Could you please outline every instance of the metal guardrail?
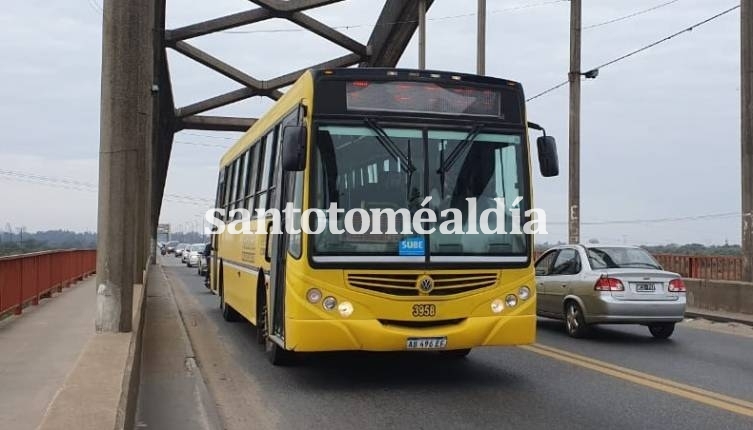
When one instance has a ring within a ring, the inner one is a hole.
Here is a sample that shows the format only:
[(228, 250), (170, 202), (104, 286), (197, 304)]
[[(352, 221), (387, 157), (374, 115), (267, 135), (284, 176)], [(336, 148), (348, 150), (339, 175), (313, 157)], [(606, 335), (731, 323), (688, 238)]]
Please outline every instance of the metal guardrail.
[(29, 304), (37, 305), (40, 299), (49, 296), (55, 291), (60, 292), (75, 282), (95, 273), (96, 267), (96, 250), (60, 250), (10, 256), (0, 258), (0, 316), (12, 312), (18, 315), (22, 313), (24, 307)]

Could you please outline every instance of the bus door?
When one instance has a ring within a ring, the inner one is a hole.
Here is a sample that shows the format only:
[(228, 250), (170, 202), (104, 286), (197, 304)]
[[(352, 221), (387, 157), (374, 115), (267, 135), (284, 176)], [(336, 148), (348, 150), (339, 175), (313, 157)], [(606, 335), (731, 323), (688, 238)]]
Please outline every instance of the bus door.
[[(270, 262), (270, 275), (268, 311), (269, 335), (284, 341), (284, 322), (285, 276), (286, 261), (290, 244), (290, 237), (286, 232), (284, 212), (281, 218), (281, 234), (268, 234), (269, 249), (267, 251), (267, 257)], [(283, 172), (281, 168), (281, 152), (284, 127), (291, 125), (300, 125), (303, 117), (303, 107), (301, 107), (287, 116), (280, 125), (275, 136), (277, 150), (273, 182), (275, 191), (270, 203), (270, 208), (275, 208), (282, 212), (288, 203), (294, 201), (296, 186), (296, 178), (302, 181), (302, 172)]]
[[(219, 283), (219, 234), (210, 234), (211, 248), (210, 255), (207, 256), (209, 267), (208, 266), (210, 283), (209, 287), (214, 293), (219, 294), (218, 281)], [(227, 167), (220, 170), (218, 181), (218, 186), (216, 196), (215, 208), (220, 208), (225, 207), (225, 199), (226, 193), (225, 189), (226, 183), (226, 173)], [(222, 217), (223, 222), (227, 222), (227, 214), (223, 214)], [(213, 227), (213, 233), (217, 228)]]

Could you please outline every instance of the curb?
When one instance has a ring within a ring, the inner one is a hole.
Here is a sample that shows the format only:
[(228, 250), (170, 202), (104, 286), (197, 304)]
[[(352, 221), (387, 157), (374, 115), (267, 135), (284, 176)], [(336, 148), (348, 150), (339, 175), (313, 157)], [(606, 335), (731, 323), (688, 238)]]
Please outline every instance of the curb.
[(708, 320), (716, 322), (737, 323), (746, 325), (753, 326), (753, 315), (749, 316), (739, 316), (732, 314), (730, 315), (714, 313), (705, 313), (701, 310), (696, 311), (686, 311), (685, 316), (687, 318), (699, 318)]
[(177, 314), (182, 338), (185, 340), (185, 346), (186, 364), (190, 368), (198, 394), (204, 418), (209, 430), (220, 430), (224, 428), (221, 420), (219, 411), (210, 393), (203, 375), (201, 371), (201, 367), (197, 360), (186, 325), (185, 317), (180, 307), (177, 302), (173, 283), (164, 270), (164, 266), (158, 265), (160, 273), (169, 291), (172, 304), (175, 308)]

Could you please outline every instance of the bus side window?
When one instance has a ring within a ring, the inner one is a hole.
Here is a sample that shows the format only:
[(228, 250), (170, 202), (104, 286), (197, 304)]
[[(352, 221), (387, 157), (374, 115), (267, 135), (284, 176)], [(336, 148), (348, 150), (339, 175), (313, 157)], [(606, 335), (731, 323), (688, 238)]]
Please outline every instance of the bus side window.
[[(235, 203), (234, 205), (236, 209), (240, 209), (244, 207), (244, 203), (243, 201), (245, 190), (245, 185), (247, 180), (248, 168), (248, 160), (249, 152), (247, 151), (238, 159), (239, 165), (238, 182), (236, 186), (236, 193), (234, 197)], [(233, 219), (241, 219), (243, 216), (239, 212)]]
[(234, 163), (230, 163), (226, 169), (226, 174), (225, 178), (226, 178), (224, 194), (224, 208), (228, 211), (232, 209), (230, 207), (231, 203), (231, 196), (233, 180), (234, 170)]
[(254, 216), (254, 198), (256, 191), (256, 186), (258, 171), (259, 145), (257, 144), (250, 149), (249, 154), (248, 170), (245, 196), (246, 194), (245, 206), (252, 214), (252, 219)]
[[(220, 209), (220, 208), (224, 209), (223, 201), (224, 197), (225, 177), (225, 169), (221, 169), (218, 178), (218, 183), (216, 193), (215, 205), (215, 209)], [(224, 221), (226, 216), (222, 215), (221, 214), (220, 219)]]
[(279, 131), (280, 128), (278, 124), (268, 136), (268, 140), (271, 144), (271, 161), (269, 176), (269, 204), (270, 206), (274, 204), (276, 200), (276, 175), (279, 174), (277, 167), (279, 163), (279, 154), (280, 142), (282, 137)]
[(268, 155), (266, 154), (267, 150), (266, 145), (266, 137), (265, 137), (255, 144), (260, 147), (257, 176), (258, 175), (256, 186), (255, 208), (263, 211), (266, 210), (266, 185), (264, 185), (264, 167), (265, 163), (264, 161)]

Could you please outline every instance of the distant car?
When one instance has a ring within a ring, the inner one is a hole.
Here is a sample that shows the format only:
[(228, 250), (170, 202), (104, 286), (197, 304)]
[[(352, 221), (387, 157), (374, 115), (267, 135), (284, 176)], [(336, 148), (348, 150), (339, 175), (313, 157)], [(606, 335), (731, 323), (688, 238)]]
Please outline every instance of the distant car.
[(680, 275), (664, 270), (647, 251), (639, 247), (592, 245), (560, 245), (547, 251), (536, 261), (537, 313), (541, 316), (564, 319), (569, 336), (583, 338), (592, 324), (637, 324), (646, 325), (653, 337), (665, 339), (672, 335), (676, 323), (683, 320), (686, 304), (686, 288)]
[(177, 245), (174, 252), (175, 257), (182, 257), (184, 253), (184, 252), (189, 245), (184, 243), (181, 243)]
[(179, 242), (177, 241), (170, 241), (165, 244), (165, 250), (167, 254), (171, 254), (175, 252), (176, 248), (179, 244)]
[(188, 267), (193, 267), (198, 266), (200, 257), (204, 253), (205, 244), (201, 243), (196, 243), (198, 244), (193, 244), (189, 247), (187, 251), (187, 255), (185, 259)]
[(187, 264), (189, 255), (190, 255), (191, 244), (186, 244), (181, 254), (181, 261), (183, 264)]

